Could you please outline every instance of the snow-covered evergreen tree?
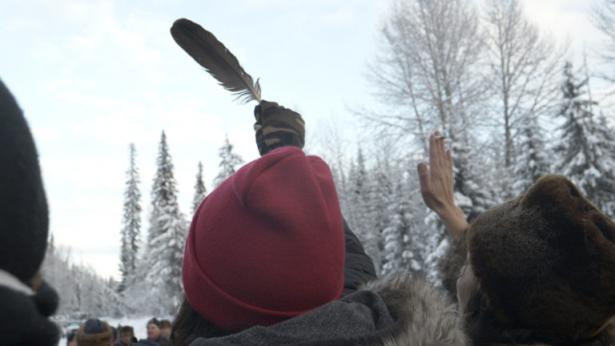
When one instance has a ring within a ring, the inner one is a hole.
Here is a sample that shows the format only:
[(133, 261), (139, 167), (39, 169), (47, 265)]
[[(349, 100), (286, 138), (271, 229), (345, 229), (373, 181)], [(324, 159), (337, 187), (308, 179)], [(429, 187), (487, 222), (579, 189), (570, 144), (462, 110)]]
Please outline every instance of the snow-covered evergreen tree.
[(600, 166), (604, 175), (598, 181), (598, 188), (595, 194), (595, 198), (601, 210), (615, 220), (615, 128), (609, 124), (605, 116), (602, 113), (598, 118), (598, 126), (596, 130), (596, 143), (600, 144), (597, 155), (600, 159)]
[(521, 132), (519, 135), (520, 141), (517, 148), (516, 160), (513, 169), (512, 197), (517, 196), (523, 193), (540, 177), (550, 172), (549, 165), (546, 152), (547, 148), (544, 142), (544, 133), (536, 117), (527, 117), (521, 126)]
[(382, 160), (377, 163), (373, 170), (373, 178), (369, 180), (370, 183), (368, 187), (369, 201), (366, 212), (368, 231), (373, 239), (373, 246), (377, 246), (378, 255), (374, 260), (374, 264), (377, 270), (382, 272), (384, 259), (384, 237), (383, 233), (389, 224), (389, 208), (393, 197), (394, 179), (392, 170), (387, 160)]
[(176, 183), (173, 173), (173, 166), (165, 134), (163, 131), (161, 138), (157, 163), (157, 169), (152, 190), (152, 209), (151, 213), (146, 256), (144, 262), (145, 270), (147, 270), (146, 280), (152, 293), (150, 305), (159, 309), (151, 312), (162, 314), (167, 313), (174, 313), (180, 304), (182, 295), (181, 276), (181, 269), (187, 224), (184, 217), (180, 211), (177, 199), (177, 190)]
[(237, 154), (233, 152), (233, 146), (226, 135), (224, 145), (219, 149), (219, 153), (220, 161), (219, 166), (220, 170), (214, 181), (214, 186), (217, 186), (227, 178), (233, 174), (244, 162), (242, 158)]
[(195, 186), (194, 185), (195, 193), (193, 198), (192, 209), (192, 213), (194, 214), (202, 201), (205, 197), (207, 193), (205, 185), (203, 181), (203, 169), (202, 162), (198, 162), (198, 170), (197, 172)]
[[(350, 198), (352, 195), (350, 187), (347, 181), (348, 177), (353, 176), (355, 169), (353, 160), (350, 160), (349, 164), (348, 173), (346, 174), (344, 170), (340, 169), (337, 165), (332, 165), (330, 167), (338, 196), (342, 213), (342, 214), (349, 225), (354, 222), (354, 217), (351, 203)], [(324, 160), (328, 162), (327, 159), (323, 157)]]
[(416, 236), (416, 231), (413, 224), (411, 202), (410, 203), (411, 194), (405, 178), (400, 178), (395, 185), (395, 190), (391, 199), (388, 211), (389, 213), (389, 222), (387, 227), (383, 230), (384, 244), (384, 259), (382, 269), (384, 275), (402, 270), (405, 271), (418, 272), (423, 268), (417, 259), (420, 255), (418, 249), (414, 248), (413, 243), (419, 240)]
[(348, 204), (346, 216), (350, 227), (361, 241), (367, 254), (372, 258), (377, 269), (381, 260), (380, 235), (375, 229), (373, 225), (373, 220), (369, 219), (372, 211), (371, 201), (372, 195), (371, 189), (372, 183), (367, 169), (363, 151), (359, 148), (356, 160), (351, 166), (349, 170), (348, 183)]
[(471, 144), (467, 139), (466, 141), (453, 143), (454, 178), (455, 198), (459, 206), (471, 220), (497, 203), (496, 197), (493, 194), (489, 181), (483, 179), (485, 173), (484, 169), (486, 163), (479, 153), (472, 151), (478, 146)]
[(594, 110), (597, 109), (597, 103), (589, 99), (584, 89), (589, 81), (585, 80), (579, 80), (575, 75), (572, 64), (567, 62), (564, 69), (564, 81), (562, 85), (563, 100), (559, 116), (563, 118), (564, 122), (560, 129), (560, 144), (555, 148), (560, 160), (556, 166), (558, 172), (572, 180), (582, 191), (586, 196), (611, 217), (615, 217), (615, 204), (612, 199), (615, 194), (615, 136), (605, 121), (594, 114)]
[(136, 165), (136, 150), (135, 146), (132, 142), (129, 147), (129, 151), (130, 159), (127, 174), (126, 188), (124, 195), (123, 217), (121, 233), (120, 264), (121, 282), (118, 289), (121, 293), (129, 283), (130, 279), (134, 277), (136, 271), (137, 259), (140, 243), (141, 212), (142, 210), (140, 202), (141, 195), (139, 187), (140, 182), (138, 169)]

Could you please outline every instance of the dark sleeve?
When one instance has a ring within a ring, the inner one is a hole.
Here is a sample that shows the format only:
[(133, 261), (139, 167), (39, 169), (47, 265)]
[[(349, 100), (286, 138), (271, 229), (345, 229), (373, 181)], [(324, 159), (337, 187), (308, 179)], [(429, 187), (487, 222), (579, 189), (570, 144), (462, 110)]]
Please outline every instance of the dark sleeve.
[(360, 241), (357, 237), (351, 230), (344, 219), (345, 245), (345, 282), (343, 295), (346, 295), (355, 291), (363, 284), (377, 278), (375, 268), (372, 260), (366, 253)]
[(5, 287), (0, 286), (0, 328), (0, 334), (2, 338), (1, 345), (56, 346), (60, 338), (60, 332), (57, 326), (50, 320), (41, 314), (36, 305), (32, 297)]

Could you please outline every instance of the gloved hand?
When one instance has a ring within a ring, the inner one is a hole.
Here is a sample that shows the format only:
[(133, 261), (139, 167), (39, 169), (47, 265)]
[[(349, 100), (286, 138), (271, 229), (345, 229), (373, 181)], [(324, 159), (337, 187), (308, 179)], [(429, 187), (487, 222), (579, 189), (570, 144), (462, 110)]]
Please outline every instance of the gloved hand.
[(305, 124), (300, 114), (294, 111), (281, 106), (274, 102), (269, 102), (264, 100), (253, 110), (256, 120), (254, 127), (257, 146), (260, 154), (263, 155), (276, 148), (284, 146), (295, 146), (303, 149), (305, 139)]

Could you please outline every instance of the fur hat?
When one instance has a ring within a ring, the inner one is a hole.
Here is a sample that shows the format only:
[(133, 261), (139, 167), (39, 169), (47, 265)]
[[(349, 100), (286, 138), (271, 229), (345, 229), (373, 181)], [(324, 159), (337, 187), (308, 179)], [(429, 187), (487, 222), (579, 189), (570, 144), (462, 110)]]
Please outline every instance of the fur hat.
[(297, 147), (283, 147), (274, 150), (243, 167), (223, 183), (202, 202), (193, 219), (187, 240), (183, 264), (183, 280), (187, 301), (201, 316), (223, 330), (236, 331), (255, 325), (270, 325), (298, 315), (338, 298), (342, 292), (344, 281), (344, 236), (340, 208), (331, 173), (327, 165), (319, 158), (306, 155)]
[(468, 319), (469, 329), (474, 339), (485, 343), (490, 341), (541, 342), (557, 344), (580, 344), (595, 337), (608, 320), (615, 315), (615, 224), (586, 199), (570, 181), (561, 176), (544, 176), (521, 197), (486, 212), (475, 220), (469, 229), (468, 240), (471, 264), (480, 286), (479, 292), (473, 301), (475, 316)]
[(147, 321), (146, 326), (150, 326), (148, 325), (152, 324), (159, 328), (161, 327), (161, 321), (154, 317)]
[(79, 346), (109, 346), (111, 343), (113, 335), (112, 329), (106, 322), (96, 319), (88, 319), (81, 325), (77, 333), (77, 342)]

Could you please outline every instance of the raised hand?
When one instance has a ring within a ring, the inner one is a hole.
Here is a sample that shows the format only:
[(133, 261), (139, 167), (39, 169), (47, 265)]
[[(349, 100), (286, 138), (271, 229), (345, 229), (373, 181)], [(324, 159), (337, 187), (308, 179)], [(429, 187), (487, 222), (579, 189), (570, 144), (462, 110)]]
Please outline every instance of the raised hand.
[(444, 137), (437, 132), (430, 136), (429, 147), (429, 165), (421, 162), (418, 166), (418, 172), (420, 181), (422, 197), (426, 205), (432, 210), (438, 214), (449, 231), (454, 237), (458, 237), (469, 227), (462, 210), (456, 206), (454, 199), (454, 193), (453, 162), (450, 150), (445, 150)]

